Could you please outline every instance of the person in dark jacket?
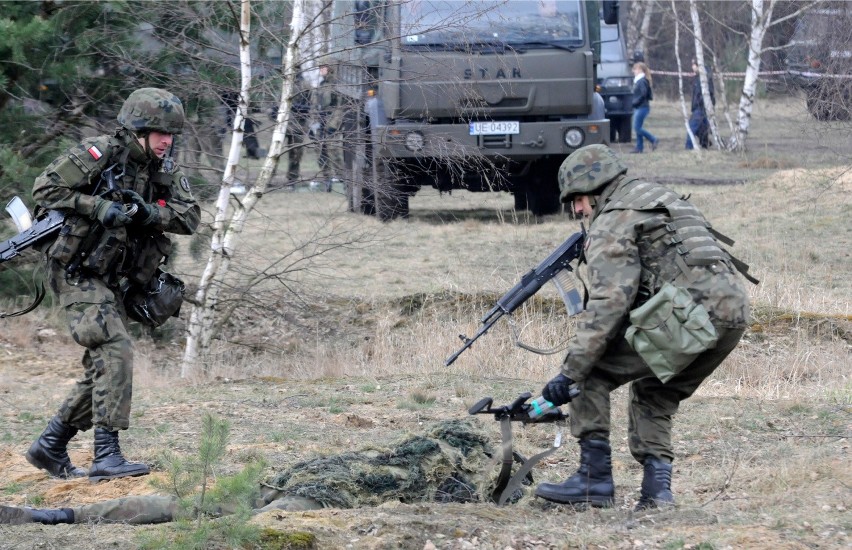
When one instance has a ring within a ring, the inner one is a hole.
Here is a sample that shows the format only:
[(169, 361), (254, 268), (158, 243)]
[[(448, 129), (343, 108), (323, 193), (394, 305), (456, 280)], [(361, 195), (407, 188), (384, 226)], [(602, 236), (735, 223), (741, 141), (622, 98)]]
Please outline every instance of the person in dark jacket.
[[(699, 75), (699, 68), (697, 62), (693, 58), (692, 63), (692, 69), (695, 74), (692, 90), (691, 111), (689, 126), (692, 133), (702, 148), (708, 148), (710, 145), (710, 134), (709, 121), (706, 114)], [(710, 69), (706, 67), (706, 71), (711, 104), (715, 105), (714, 86)], [(685, 143), (685, 147), (688, 151), (693, 149), (693, 145), (688, 134)]]
[(638, 62), (633, 65), (634, 83), (632, 104), (634, 109), (633, 120), (633, 125), (636, 136), (636, 147), (630, 153), (643, 153), (644, 147), (644, 140), (647, 139), (651, 144), (651, 149), (655, 150), (659, 140), (649, 132), (643, 128), (644, 122), (650, 111), (650, 102), (653, 98), (651, 75), (648, 66), (643, 62)]

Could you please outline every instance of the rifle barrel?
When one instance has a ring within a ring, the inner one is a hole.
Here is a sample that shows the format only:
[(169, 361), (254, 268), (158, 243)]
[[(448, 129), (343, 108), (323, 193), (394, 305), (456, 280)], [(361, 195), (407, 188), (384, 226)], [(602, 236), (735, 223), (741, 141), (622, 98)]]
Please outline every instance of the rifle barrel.
[(466, 340), (462, 347), (454, 353), (445, 361), (444, 365), (449, 366), (481, 336), (487, 332), (503, 315), (503, 311), (500, 311), (482, 325), (473, 337)]

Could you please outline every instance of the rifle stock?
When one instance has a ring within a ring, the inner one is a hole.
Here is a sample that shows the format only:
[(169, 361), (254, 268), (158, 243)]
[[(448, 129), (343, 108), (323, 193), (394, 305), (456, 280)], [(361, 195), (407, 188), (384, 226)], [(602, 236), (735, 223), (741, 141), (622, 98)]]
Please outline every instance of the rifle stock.
[(38, 218), (30, 228), (5, 241), (0, 242), (0, 264), (21, 255), (23, 251), (36, 245), (46, 241), (54, 236), (58, 233), (65, 218), (65, 214), (56, 210), (48, 210), (47, 213)]
[(450, 365), (481, 336), (487, 332), (503, 315), (510, 315), (537, 292), (546, 283), (563, 270), (571, 271), (570, 262), (581, 256), (586, 233), (584, 229), (572, 235), (535, 268), (523, 275), (520, 281), (499, 299), (496, 304), (481, 320), (481, 326), (471, 339), (460, 333), (460, 338), (464, 343), (461, 349), (452, 354), (445, 362), (445, 367)]

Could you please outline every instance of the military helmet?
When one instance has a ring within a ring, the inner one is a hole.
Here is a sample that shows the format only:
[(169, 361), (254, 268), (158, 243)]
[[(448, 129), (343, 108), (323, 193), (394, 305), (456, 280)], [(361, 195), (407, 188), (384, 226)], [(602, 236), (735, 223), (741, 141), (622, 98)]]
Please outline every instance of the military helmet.
[(157, 88), (141, 88), (131, 93), (122, 106), (117, 117), (119, 124), (124, 128), (135, 132), (156, 131), (171, 134), (181, 134), (184, 122), (184, 111), (180, 98), (165, 90)]
[(575, 151), (564, 160), (558, 172), (558, 181), (560, 188), (560, 202), (567, 203), (572, 201), (575, 195), (591, 195), (618, 176), (627, 172), (627, 167), (620, 159), (612, 149), (605, 145), (596, 144), (583, 147)]

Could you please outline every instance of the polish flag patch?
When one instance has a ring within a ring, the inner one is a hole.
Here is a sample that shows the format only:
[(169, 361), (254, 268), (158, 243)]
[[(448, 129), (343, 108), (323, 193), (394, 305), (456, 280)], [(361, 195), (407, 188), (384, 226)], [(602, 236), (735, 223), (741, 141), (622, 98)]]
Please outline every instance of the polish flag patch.
[(102, 156), (102, 152), (94, 145), (88, 149), (87, 152), (91, 155), (94, 160), (99, 160)]

